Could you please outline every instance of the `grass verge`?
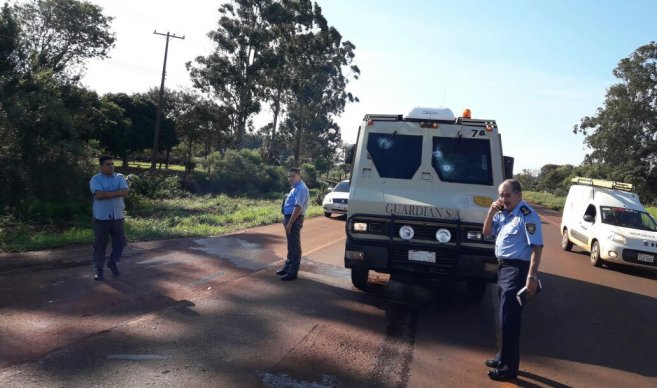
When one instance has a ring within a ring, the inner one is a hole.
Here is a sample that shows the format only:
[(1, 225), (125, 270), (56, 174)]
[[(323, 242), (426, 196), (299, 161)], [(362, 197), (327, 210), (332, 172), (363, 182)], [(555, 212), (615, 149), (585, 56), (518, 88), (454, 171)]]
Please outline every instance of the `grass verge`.
[[(131, 197), (130, 211), (126, 217), (126, 233), (129, 241), (140, 241), (187, 237), (203, 237), (220, 235), (252, 227), (281, 222), (280, 207), (280, 200), (264, 199), (234, 198), (223, 195), (217, 196), (195, 196), (186, 198), (160, 199), (155, 200), (141, 197)], [(91, 220), (68, 226), (54, 225), (27, 225), (15, 222), (0, 224), (0, 252), (15, 252), (47, 249), (78, 244), (90, 244), (93, 240)], [(320, 205), (310, 205), (305, 217), (312, 217), (324, 214)]]

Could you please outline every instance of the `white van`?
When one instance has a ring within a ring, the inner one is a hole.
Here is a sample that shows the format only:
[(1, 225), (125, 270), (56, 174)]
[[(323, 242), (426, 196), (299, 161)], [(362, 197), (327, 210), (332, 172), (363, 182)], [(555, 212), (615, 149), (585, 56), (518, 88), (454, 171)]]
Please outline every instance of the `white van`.
[(501, 141), (496, 121), (471, 119), (469, 109), (460, 117), (455, 117), (451, 110), (446, 108), (415, 108), (407, 116), (372, 114), (366, 115), (360, 127), (355, 149), (347, 159), (347, 163), (352, 163), (351, 185), (348, 203), (345, 258), (345, 267), (351, 269), (352, 284), (366, 291), (369, 271), (374, 270), (410, 282), (442, 277), (466, 280), (470, 299), (481, 299), (484, 295), (486, 283), (496, 281), (498, 264), (494, 252), (494, 240), (485, 239), (482, 233), (482, 224), (492, 202), (497, 196), (497, 188), (504, 179), (512, 176), (513, 158), (503, 157)]
[(562, 236), (562, 249), (569, 251), (575, 245), (589, 252), (591, 264), (599, 267), (605, 262), (615, 263), (650, 268), (657, 268), (657, 224), (651, 215), (645, 210), (631, 184), (595, 179), (577, 177), (572, 179), (572, 185), (567, 196), (562, 216), (561, 230)]

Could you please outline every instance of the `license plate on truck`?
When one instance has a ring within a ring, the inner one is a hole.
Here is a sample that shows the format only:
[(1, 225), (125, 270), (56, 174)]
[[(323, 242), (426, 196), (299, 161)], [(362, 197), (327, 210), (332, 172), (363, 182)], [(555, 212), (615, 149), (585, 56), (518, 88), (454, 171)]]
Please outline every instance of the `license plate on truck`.
[(435, 263), (436, 261), (436, 256), (435, 252), (423, 251), (409, 250), (408, 253), (408, 259), (412, 261), (424, 262)]
[(637, 260), (643, 262), (649, 263), (653, 263), (655, 257), (652, 255), (640, 253), (638, 253)]

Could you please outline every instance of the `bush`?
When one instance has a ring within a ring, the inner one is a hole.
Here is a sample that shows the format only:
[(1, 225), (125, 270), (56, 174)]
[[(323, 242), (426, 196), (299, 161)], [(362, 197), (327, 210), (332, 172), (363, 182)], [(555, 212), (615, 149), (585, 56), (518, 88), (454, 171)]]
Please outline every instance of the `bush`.
[(179, 196), (184, 196), (184, 192), (181, 188), (181, 178), (177, 175), (166, 176), (148, 171), (140, 175), (132, 174), (127, 176), (128, 183), (131, 191), (131, 195), (140, 195), (145, 197), (154, 199), (159, 198), (171, 198)]

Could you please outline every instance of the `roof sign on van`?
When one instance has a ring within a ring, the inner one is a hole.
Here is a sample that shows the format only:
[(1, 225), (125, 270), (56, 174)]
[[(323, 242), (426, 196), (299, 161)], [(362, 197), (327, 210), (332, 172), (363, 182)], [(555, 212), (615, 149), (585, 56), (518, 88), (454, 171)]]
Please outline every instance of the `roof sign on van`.
[(598, 187), (611, 189), (624, 191), (631, 192), (633, 191), (633, 185), (629, 183), (618, 182), (599, 179), (595, 179), (582, 177), (572, 177), (572, 183), (576, 184), (593, 186)]
[(415, 107), (407, 114), (406, 118), (409, 119), (434, 120), (454, 120), (455, 117), (452, 111), (448, 108), (441, 107), (437, 108)]

